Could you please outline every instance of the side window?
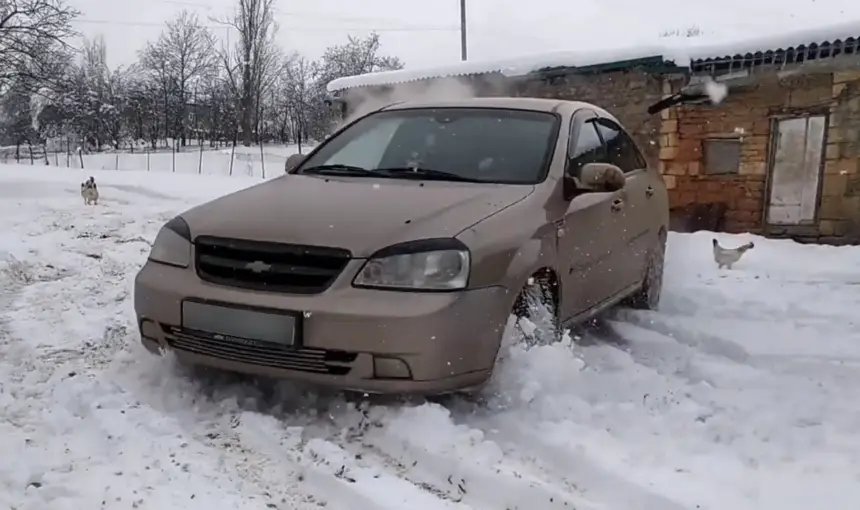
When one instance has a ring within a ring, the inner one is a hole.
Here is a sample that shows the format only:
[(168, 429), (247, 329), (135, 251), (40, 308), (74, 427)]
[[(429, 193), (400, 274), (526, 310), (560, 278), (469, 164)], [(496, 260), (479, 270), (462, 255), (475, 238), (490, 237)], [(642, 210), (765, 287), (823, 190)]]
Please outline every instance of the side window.
[(608, 162), (617, 166), (627, 173), (647, 167), (647, 164), (638, 149), (634, 141), (616, 123), (606, 119), (600, 119), (597, 121), (598, 129), (606, 146)]
[(581, 124), (576, 140), (572, 142), (568, 152), (569, 164), (571, 169), (575, 172), (579, 170), (587, 163), (606, 162), (606, 156), (603, 144), (597, 131), (595, 122), (596, 118), (592, 117)]

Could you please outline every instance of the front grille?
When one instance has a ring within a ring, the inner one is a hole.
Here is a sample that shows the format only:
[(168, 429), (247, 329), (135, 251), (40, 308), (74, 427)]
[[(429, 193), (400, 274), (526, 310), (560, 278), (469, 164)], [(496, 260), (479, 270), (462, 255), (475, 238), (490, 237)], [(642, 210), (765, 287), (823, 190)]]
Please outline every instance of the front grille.
[(341, 376), (347, 375), (351, 370), (350, 364), (357, 360), (357, 354), (341, 351), (330, 351), (319, 349), (293, 348), (265, 342), (245, 341), (241, 343), (218, 339), (207, 333), (175, 327), (164, 327), (168, 346), (174, 349), (200, 355), (210, 356), (214, 358), (272, 368)]
[(327, 289), (341, 273), (351, 257), (351, 253), (345, 249), (219, 238), (202, 235), (195, 240), (195, 263), (198, 276), (205, 281), (227, 286), (274, 292), (300, 294), (313, 294), (320, 293)]

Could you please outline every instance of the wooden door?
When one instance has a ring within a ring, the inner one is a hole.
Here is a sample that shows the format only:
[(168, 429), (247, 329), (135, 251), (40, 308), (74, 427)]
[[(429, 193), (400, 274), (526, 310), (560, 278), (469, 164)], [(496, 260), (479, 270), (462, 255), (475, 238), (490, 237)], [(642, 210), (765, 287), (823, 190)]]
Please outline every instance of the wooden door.
[(768, 223), (772, 225), (803, 225), (815, 222), (818, 208), (826, 123), (825, 115), (783, 119), (777, 122), (770, 180), (770, 193), (767, 212)]

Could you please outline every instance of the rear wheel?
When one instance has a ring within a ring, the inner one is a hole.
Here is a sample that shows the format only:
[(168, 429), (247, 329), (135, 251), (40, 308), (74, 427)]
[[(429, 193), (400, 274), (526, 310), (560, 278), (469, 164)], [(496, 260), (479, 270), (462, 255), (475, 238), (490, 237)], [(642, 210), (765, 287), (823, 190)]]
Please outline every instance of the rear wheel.
[(651, 250), (649, 250), (646, 274), (642, 285), (638, 291), (628, 299), (628, 303), (630, 307), (638, 309), (655, 310), (658, 308), (662, 292), (665, 253), (667, 236), (666, 231), (661, 229), (657, 240)]

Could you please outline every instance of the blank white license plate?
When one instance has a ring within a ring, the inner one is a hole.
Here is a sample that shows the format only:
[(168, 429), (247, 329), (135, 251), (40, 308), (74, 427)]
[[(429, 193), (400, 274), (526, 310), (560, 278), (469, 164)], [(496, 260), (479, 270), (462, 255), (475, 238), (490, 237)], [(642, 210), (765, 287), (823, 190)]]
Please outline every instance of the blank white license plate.
[(273, 343), (284, 345), (295, 345), (296, 326), (297, 316), (289, 313), (266, 312), (241, 308), (206, 304), (192, 301), (183, 301), (182, 306), (182, 325), (186, 328), (222, 336)]

